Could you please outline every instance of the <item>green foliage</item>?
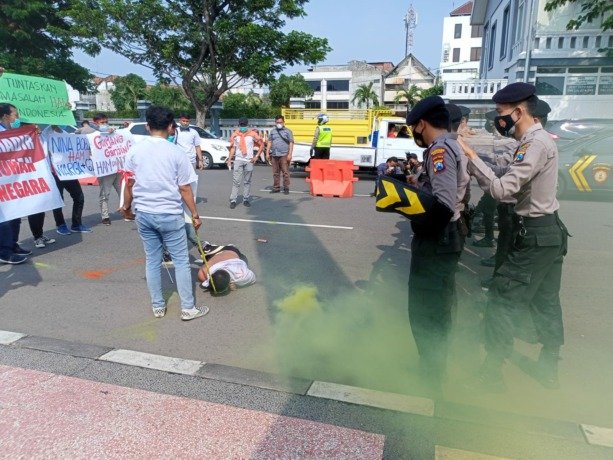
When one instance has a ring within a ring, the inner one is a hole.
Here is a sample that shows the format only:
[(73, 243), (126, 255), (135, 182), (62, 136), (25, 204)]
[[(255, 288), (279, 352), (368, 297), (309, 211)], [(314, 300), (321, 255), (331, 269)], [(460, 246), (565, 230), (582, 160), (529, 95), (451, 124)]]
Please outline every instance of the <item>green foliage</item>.
[[(551, 11), (564, 6), (568, 3), (581, 3), (581, 12), (576, 19), (571, 19), (567, 25), (567, 30), (576, 30), (585, 23), (591, 23), (597, 20), (602, 19), (601, 29), (605, 31), (613, 29), (613, 3), (609, 0), (549, 0), (545, 6), (545, 11)], [(613, 48), (606, 47), (597, 50), (606, 53), (608, 57), (613, 57)]]
[(313, 91), (302, 75), (298, 74), (290, 76), (282, 75), (270, 84), (269, 96), (271, 103), (274, 107), (289, 107), (290, 98), (295, 97), (307, 97), (313, 95)]
[(118, 113), (119, 112), (137, 113), (137, 100), (144, 99), (147, 92), (145, 79), (135, 74), (131, 73), (123, 77), (118, 77), (113, 81), (115, 88), (110, 91), (110, 97)]
[(433, 86), (427, 89), (425, 89), (421, 90), (420, 94), (421, 98), (424, 98), (435, 95), (443, 95), (444, 91), (444, 87), (442, 83)]
[(360, 108), (362, 107), (362, 104), (366, 104), (366, 108), (369, 109), (371, 103), (376, 106), (379, 104), (379, 99), (377, 93), (372, 89), (374, 82), (369, 82), (371, 83), (359, 85), (355, 91), (352, 98), (351, 102), (355, 104)]
[(423, 98), (421, 89), (414, 85), (412, 85), (407, 89), (403, 89), (398, 91), (394, 99), (394, 103), (399, 103), (405, 100), (407, 107), (407, 111), (411, 109), (417, 102)]
[(87, 45), (101, 44), (138, 64), (151, 68), (160, 81), (171, 82), (181, 85), (187, 97), (196, 109), (198, 123), (203, 125), (205, 112), (227, 91), (246, 78), (260, 84), (270, 84), (275, 76), (288, 65), (314, 64), (322, 60), (330, 49), (327, 40), (298, 31), (283, 32), (287, 19), (304, 16), (304, 5), (309, 0), (181, 0), (70, 0), (73, 5), (70, 15), (75, 24), (74, 31), (80, 36), (87, 37)]
[(221, 118), (228, 118), (233, 119), (242, 117), (263, 119), (267, 118), (271, 118), (277, 115), (278, 110), (271, 105), (270, 102), (264, 100), (252, 92), (248, 94), (238, 93), (230, 93), (224, 96), (223, 103), (223, 108), (221, 112)]
[(179, 87), (170, 86), (162, 83), (159, 83), (154, 86), (148, 88), (146, 98), (155, 105), (161, 105), (169, 108), (176, 114), (184, 112), (188, 113), (191, 117), (195, 115), (195, 110), (190, 102)]

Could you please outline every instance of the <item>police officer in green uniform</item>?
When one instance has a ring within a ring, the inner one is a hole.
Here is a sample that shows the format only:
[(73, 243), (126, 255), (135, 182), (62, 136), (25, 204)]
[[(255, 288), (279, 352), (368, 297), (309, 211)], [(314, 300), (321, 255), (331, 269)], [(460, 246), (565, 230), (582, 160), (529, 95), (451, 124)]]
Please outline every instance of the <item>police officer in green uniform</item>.
[(469, 170), (476, 178), (481, 187), (499, 201), (514, 197), (516, 201), (513, 218), (512, 242), (505, 260), (496, 272), (490, 288), (490, 296), (485, 314), (485, 342), (487, 355), (479, 373), (472, 385), (486, 391), (503, 391), (502, 364), (513, 351), (513, 320), (518, 308), (529, 309), (542, 347), (538, 362), (538, 378), (546, 388), (556, 388), (558, 384), (558, 362), (560, 348), (564, 341), (562, 314), (559, 295), (563, 258), (566, 253), (568, 232), (557, 214), (559, 206), (556, 196), (558, 169), (558, 151), (550, 136), (534, 118), (537, 111), (538, 98), (534, 95), (535, 86), (525, 83), (513, 83), (498, 91), (493, 97), (498, 115), (494, 121), (495, 127), (502, 135), (514, 137), (520, 142), (508, 171), (499, 178), (485, 162), (471, 149), (464, 150), (470, 160)]
[(428, 224), (412, 222), (413, 237), (411, 245), (411, 260), (409, 280), (409, 316), (412, 332), (418, 349), (422, 374), (436, 393), (440, 392), (440, 385), (445, 373), (449, 331), (451, 324), (451, 309), (455, 302), (455, 274), (466, 234), (460, 221), (460, 214), (464, 206), (462, 202), (469, 178), (459, 145), (456, 140), (457, 135), (449, 132), (449, 114), (441, 97), (432, 96), (421, 100), (407, 116), (407, 124), (411, 129), (416, 144), (425, 149), (423, 156), (423, 167), (415, 183), (420, 189), (432, 194), (449, 212), (445, 221), (435, 229)]
[(311, 156), (316, 159), (330, 159), (330, 150), (332, 143), (332, 129), (328, 126), (324, 126), (329, 121), (329, 117), (324, 114), (319, 114), (317, 118), (318, 125), (315, 130), (311, 150)]

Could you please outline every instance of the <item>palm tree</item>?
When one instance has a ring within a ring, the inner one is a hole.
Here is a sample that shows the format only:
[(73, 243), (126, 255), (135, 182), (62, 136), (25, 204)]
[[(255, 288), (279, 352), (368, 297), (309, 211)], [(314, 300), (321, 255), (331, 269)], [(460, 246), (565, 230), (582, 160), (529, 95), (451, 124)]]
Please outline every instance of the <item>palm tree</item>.
[(422, 98), (421, 89), (412, 84), (408, 89), (403, 89), (398, 91), (394, 99), (394, 103), (400, 103), (403, 99), (406, 100), (407, 110), (407, 114), (414, 105)]
[(363, 103), (365, 103), (368, 110), (370, 107), (370, 103), (372, 102), (374, 106), (378, 105), (379, 101), (377, 93), (372, 89), (374, 82), (369, 82), (371, 83), (359, 85), (354, 93), (353, 98), (351, 102), (355, 104), (361, 109)]

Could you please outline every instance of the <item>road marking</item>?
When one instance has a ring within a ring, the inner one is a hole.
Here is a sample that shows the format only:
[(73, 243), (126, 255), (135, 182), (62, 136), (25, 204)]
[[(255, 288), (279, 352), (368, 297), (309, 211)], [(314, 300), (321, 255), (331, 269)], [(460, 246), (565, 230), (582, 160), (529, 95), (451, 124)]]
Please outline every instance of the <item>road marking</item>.
[(470, 268), (464, 264), (460, 262), (459, 261), (459, 265), (466, 269), (472, 273), (476, 275), (477, 273), (478, 275), (478, 273)]
[[(310, 192), (306, 191), (292, 191), (290, 190), (289, 194), (310, 194)], [(369, 194), (355, 194), (354, 192), (353, 196), (356, 197), (373, 197)], [(270, 192), (270, 189), (260, 189), (259, 192)]]
[(7, 331), (0, 331), (0, 344), (3, 345), (9, 345), (14, 342), (26, 336), (26, 334), (19, 333)]
[(466, 246), (465, 245), (464, 250), (472, 255), (476, 256), (477, 257), (482, 257), (479, 254), (473, 251), (469, 248)]
[(321, 228), (334, 229), (349, 230), (353, 230), (355, 227), (341, 226), (328, 225), (314, 224), (310, 224), (287, 222), (274, 221), (256, 220), (248, 219), (232, 218), (228, 218), (208, 216), (199, 216), (203, 219), (212, 220), (231, 221), (253, 223), (261, 223), (273, 225), (298, 226), (302, 227)]
[(511, 460), (505, 457), (499, 457), (468, 451), (457, 449), (455, 449), (437, 445), (435, 445), (435, 460)]
[(427, 416), (434, 416), (434, 402), (430, 399), (366, 389), (332, 383), (318, 381), (314, 381), (311, 387), (307, 393), (309, 396), (346, 402), (356, 404), (403, 412)]
[(582, 424), (581, 423), (581, 427), (586, 438), (588, 443), (592, 445), (596, 445), (608, 447), (613, 447), (613, 429), (609, 428), (605, 428), (592, 425)]
[(97, 358), (100, 360), (164, 371), (173, 373), (189, 375), (195, 375), (200, 368), (205, 364), (199, 361), (168, 357), (164, 356), (122, 349), (117, 349), (109, 352)]

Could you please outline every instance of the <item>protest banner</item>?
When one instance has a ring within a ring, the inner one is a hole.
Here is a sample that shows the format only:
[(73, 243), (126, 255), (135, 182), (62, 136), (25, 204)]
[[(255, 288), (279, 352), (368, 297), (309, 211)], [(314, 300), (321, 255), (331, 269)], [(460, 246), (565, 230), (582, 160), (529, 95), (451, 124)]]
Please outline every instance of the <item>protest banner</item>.
[(20, 119), (24, 122), (59, 125), (76, 125), (69, 101), (66, 84), (65, 82), (44, 78), (8, 73), (3, 73), (0, 77), (0, 102), (7, 102), (13, 104), (18, 110)]
[(94, 176), (94, 165), (91, 156), (91, 151), (88, 136), (62, 133), (55, 133), (48, 136), (46, 143), (47, 152), (50, 156), (53, 167), (60, 180), (82, 179)]
[(87, 135), (89, 141), (91, 152), (91, 159), (93, 163), (94, 175), (97, 177), (101, 177), (116, 173), (124, 168), (125, 157), (130, 148), (135, 142), (131, 133), (126, 130), (118, 130), (110, 134), (96, 132)]
[(19, 128), (0, 132), (0, 222), (3, 222), (37, 213), (62, 207), (63, 203), (52, 176), (50, 167), (45, 157), (43, 148), (34, 125)]

